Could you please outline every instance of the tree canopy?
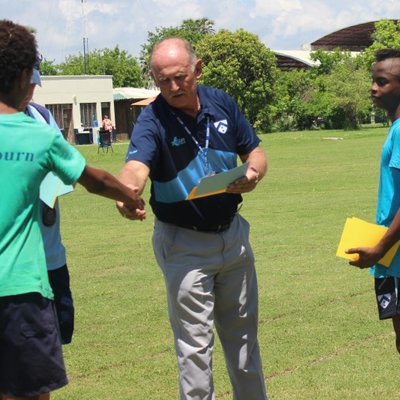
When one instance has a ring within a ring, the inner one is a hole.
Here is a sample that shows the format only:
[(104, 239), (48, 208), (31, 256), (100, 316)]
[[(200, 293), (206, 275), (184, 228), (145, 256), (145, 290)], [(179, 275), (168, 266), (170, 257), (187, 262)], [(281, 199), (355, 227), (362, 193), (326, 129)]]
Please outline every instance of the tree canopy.
[(265, 131), (269, 131), (271, 127), (271, 117), (273, 113), (274, 93), (274, 83), (277, 70), (275, 55), (261, 42), (257, 36), (241, 29), (234, 32), (224, 30), (212, 35), (205, 35), (197, 42), (196, 49), (197, 56), (203, 60), (204, 64), (201, 82), (207, 85), (214, 86), (224, 90), (236, 100), (240, 108), (252, 125)]
[[(138, 61), (124, 50), (120, 50), (118, 46), (113, 49), (106, 49), (95, 50), (89, 53), (87, 67), (87, 74), (92, 75), (113, 75), (113, 87), (143, 87), (144, 81), (140, 65)], [(66, 56), (65, 61), (56, 66), (57, 74), (66, 75), (82, 75), (85, 73), (84, 68), (84, 59), (83, 54)], [(48, 62), (42, 70), (46, 71), (52, 64)]]
[(197, 19), (198, 20), (188, 19), (184, 20), (181, 25), (177, 26), (165, 27), (156, 28), (155, 32), (148, 32), (147, 41), (142, 47), (140, 58), (144, 74), (148, 77), (150, 69), (149, 64), (150, 57), (154, 44), (163, 39), (174, 37), (180, 37), (189, 41), (195, 49), (198, 41), (205, 35), (209, 35), (215, 33), (214, 25), (214, 21), (207, 18)]
[[(202, 58), (204, 63), (201, 83), (223, 89), (236, 100), (240, 108), (253, 126), (261, 132), (268, 132), (272, 130), (318, 128), (322, 123), (324, 128), (354, 128), (373, 111), (369, 96), (370, 79), (369, 74), (376, 50), (384, 48), (400, 48), (400, 20), (380, 20), (375, 24), (374, 41), (372, 45), (357, 56), (351, 53), (337, 49), (333, 51), (318, 50), (310, 54), (315, 64), (310, 70), (279, 71), (277, 67), (275, 54), (262, 43), (257, 36), (242, 29), (233, 32), (223, 29), (216, 33), (213, 21), (207, 18), (200, 19), (185, 19), (179, 26), (159, 27), (153, 32), (148, 32), (147, 41), (143, 44), (139, 61), (117, 46), (113, 49), (97, 49), (91, 52), (84, 58), (82, 54), (67, 56), (62, 64), (56, 64), (50, 60), (43, 60), (41, 68), (42, 75), (81, 75), (86, 74), (103, 75), (113, 75), (113, 87), (144, 87), (150, 85), (149, 66), (149, 59), (153, 46), (157, 41), (170, 37), (182, 37), (192, 43), (198, 57)], [(384, 116), (381, 111), (375, 110), (375, 115)]]
[(391, 20), (383, 19), (375, 23), (375, 30), (373, 34), (373, 38), (374, 40), (371, 46), (364, 51), (361, 56), (367, 68), (370, 68), (374, 61), (374, 55), (376, 51), (381, 49), (388, 48), (393, 48), (400, 49), (400, 20)]

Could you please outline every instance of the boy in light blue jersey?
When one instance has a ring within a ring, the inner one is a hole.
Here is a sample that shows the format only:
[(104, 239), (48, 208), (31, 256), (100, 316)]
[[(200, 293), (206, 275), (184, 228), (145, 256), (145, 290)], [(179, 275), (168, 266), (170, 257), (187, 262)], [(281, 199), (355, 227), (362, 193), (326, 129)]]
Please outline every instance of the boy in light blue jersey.
[(375, 105), (387, 111), (388, 117), (392, 123), (382, 150), (376, 219), (376, 223), (389, 228), (379, 243), (374, 247), (359, 247), (346, 250), (350, 254), (357, 253), (360, 257), (355, 261), (349, 263), (360, 268), (372, 267), (371, 272), (375, 279), (375, 287), (378, 310), (380, 319), (392, 319), (394, 329), (396, 336), (396, 348), (400, 354), (400, 300), (399, 296), (400, 278), (400, 251), (397, 251), (389, 269), (377, 263), (400, 238), (400, 95), (400, 50), (386, 49), (376, 52), (376, 62), (373, 68), (373, 81), (371, 89), (372, 98)]
[[(73, 299), (70, 287), (70, 279), (69, 272), (66, 260), (66, 253), (65, 248), (62, 242), (60, 228), (60, 212), (58, 199), (52, 209), (40, 200), (40, 214), (39, 223), (44, 245), (46, 260), (50, 283), (54, 296), (54, 303), (57, 315), (59, 325), (62, 344), (67, 344), (71, 342), (74, 329), (74, 306)], [(18, 109), (36, 120), (52, 127), (61, 137), (62, 134), (50, 111), (43, 106), (31, 101), (30, 93)], [(31, 82), (31, 88), (32, 96), (37, 84), (41, 87), (40, 68), (40, 58), (38, 57), (32, 73)]]

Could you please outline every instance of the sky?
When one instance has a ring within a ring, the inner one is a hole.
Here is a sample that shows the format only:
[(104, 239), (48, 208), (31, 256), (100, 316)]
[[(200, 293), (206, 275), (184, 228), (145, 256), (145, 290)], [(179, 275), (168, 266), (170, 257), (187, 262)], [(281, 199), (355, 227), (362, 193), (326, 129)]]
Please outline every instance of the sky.
[(225, 29), (235, 31), (241, 28), (256, 35), (271, 50), (300, 50), (306, 45), (328, 34), (352, 25), (383, 19), (400, 19), (400, 0), (33, 0), (0, 0), (0, 19), (9, 19), (17, 23), (33, 27), (36, 31), (39, 50), (45, 59), (60, 63), (69, 55), (83, 54), (83, 42), (85, 37), (89, 51), (118, 47), (134, 57), (139, 57), (142, 46), (147, 42), (148, 32), (155, 32), (157, 28), (179, 26), (183, 20), (207, 18), (214, 21), (215, 30)]

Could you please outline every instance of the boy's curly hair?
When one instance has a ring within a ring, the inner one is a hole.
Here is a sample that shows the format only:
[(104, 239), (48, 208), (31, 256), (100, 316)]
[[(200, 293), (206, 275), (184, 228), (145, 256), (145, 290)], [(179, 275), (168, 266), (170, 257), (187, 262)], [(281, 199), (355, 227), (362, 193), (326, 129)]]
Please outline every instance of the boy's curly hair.
[(16, 79), (18, 79), (24, 69), (32, 69), (35, 64), (37, 57), (37, 45), (35, 37), (32, 32), (23, 26), (15, 23), (9, 20), (0, 20), (0, 91), (5, 94), (9, 94), (14, 86)]

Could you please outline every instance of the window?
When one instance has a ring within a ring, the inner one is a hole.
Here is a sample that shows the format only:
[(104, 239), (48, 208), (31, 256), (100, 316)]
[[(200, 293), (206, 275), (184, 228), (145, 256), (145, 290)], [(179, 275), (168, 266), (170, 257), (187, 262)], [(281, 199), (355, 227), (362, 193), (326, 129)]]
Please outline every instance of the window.
[(69, 129), (72, 119), (72, 104), (52, 104), (50, 105), (46, 105), (46, 107), (52, 114), (56, 122), (60, 129), (67, 130)]
[(108, 115), (111, 119), (110, 108), (110, 103), (108, 102), (102, 102), (101, 104), (102, 116), (101, 121), (104, 117), (104, 115)]
[(96, 105), (96, 103), (81, 103), (80, 105), (81, 119), (81, 123), (82, 123), (84, 127), (91, 127), (94, 120), (97, 120)]

